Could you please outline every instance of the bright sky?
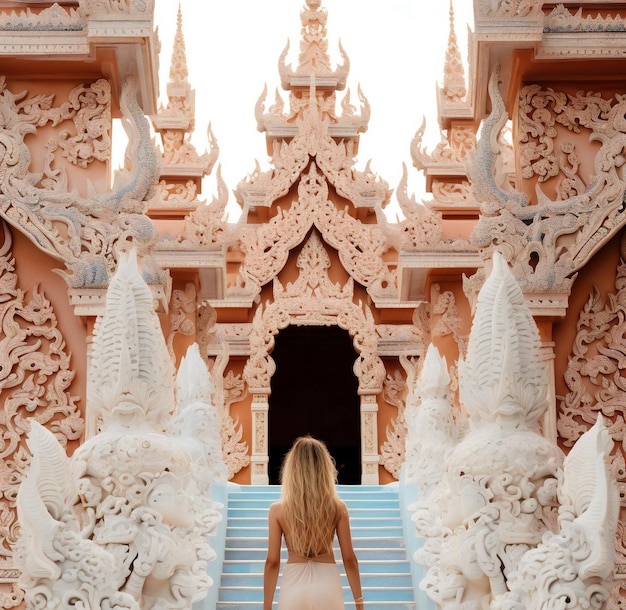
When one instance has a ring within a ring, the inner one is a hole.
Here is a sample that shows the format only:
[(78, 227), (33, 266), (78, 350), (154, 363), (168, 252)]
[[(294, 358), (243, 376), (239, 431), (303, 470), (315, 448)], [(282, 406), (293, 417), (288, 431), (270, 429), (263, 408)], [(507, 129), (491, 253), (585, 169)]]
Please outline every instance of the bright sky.
[[(370, 158), (372, 169), (395, 189), (401, 177), (403, 161), (409, 167), (409, 191), (422, 198), (424, 178), (412, 166), (409, 145), (424, 116), (427, 120), (426, 142), (430, 152), (439, 140), (436, 106), (436, 82), (442, 83), (449, 28), (449, 3), (445, 0), (322, 0), (328, 14), (329, 53), (333, 64), (340, 61), (338, 42), (339, 38), (350, 60), (349, 86), (352, 103), (358, 106), (358, 83), (371, 105), (369, 128), (361, 137), (356, 167), (362, 170)], [(306, 2), (301, 0), (181, 0), (190, 85), (196, 90), (196, 127), (192, 141), (201, 153), (207, 146), (206, 127), (210, 121), (219, 145), (222, 174), (230, 191), (253, 170), (257, 158), (263, 170), (269, 167), (264, 135), (257, 131), (253, 108), (267, 82), (269, 104), (273, 103), (275, 89), (280, 85), (277, 62), (289, 38), (291, 45), (287, 61), (297, 65), (301, 27), (300, 12)], [(178, 3), (171, 0), (156, 0), (155, 19), (162, 45), (160, 77), (161, 101), (166, 102), (165, 88), (168, 78)], [(455, 0), (455, 28), (461, 53), (467, 58), (467, 26), (472, 23), (472, 0)], [(210, 201), (216, 190), (213, 174), (205, 181), (202, 197)], [(286, 101), (288, 93), (281, 90)]]

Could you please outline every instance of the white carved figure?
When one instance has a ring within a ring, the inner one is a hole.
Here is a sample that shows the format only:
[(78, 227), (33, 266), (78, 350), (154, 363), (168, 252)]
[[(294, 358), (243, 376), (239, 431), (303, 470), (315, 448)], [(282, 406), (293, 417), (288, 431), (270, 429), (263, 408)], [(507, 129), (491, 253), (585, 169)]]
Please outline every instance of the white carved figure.
[(523, 610), (530, 608), (601, 608), (609, 597), (609, 585), (612, 580), (615, 561), (615, 545), (614, 540), (619, 511), (619, 497), (607, 464), (608, 457), (613, 447), (613, 442), (600, 414), (594, 426), (579, 439), (565, 459), (563, 483), (559, 490), (559, 531), (556, 535), (547, 531), (538, 547), (526, 553), (520, 562), (517, 570), (509, 579), (509, 592), (496, 607), (503, 610)]
[(167, 429), (170, 433), (184, 440), (193, 461), (192, 476), (202, 499), (210, 498), (210, 487), (213, 482), (225, 483), (227, 479), (227, 469), (222, 457), (221, 424), (213, 398), (215, 387), (206, 365), (201, 356), (198, 344), (194, 342), (188, 349), (179, 366), (175, 384), (177, 409)]
[(457, 430), (450, 401), (448, 396), (450, 379), (445, 357), (441, 357), (436, 347), (431, 343), (427, 350), (423, 365), (412, 397), (409, 401), (406, 411), (407, 428), (406, 449), (407, 463), (406, 478), (407, 482), (416, 483), (418, 487), (420, 500), (427, 498), (440, 480), (446, 452), (456, 443)]
[[(27, 592), (27, 608), (143, 609), (160, 610), (188, 609), (194, 601), (203, 599), (211, 582), (206, 573), (206, 564), (215, 556), (205, 538), (215, 528), (216, 518), (206, 486), (199, 485), (211, 477), (201, 468), (195, 479), (191, 467), (200, 461), (197, 454), (207, 435), (203, 425), (199, 425), (198, 438), (187, 428), (186, 435), (163, 432), (170, 422), (174, 403), (174, 371), (153, 304), (153, 294), (140, 276), (134, 252), (123, 258), (108, 290), (105, 314), (96, 323), (88, 385), (88, 404), (101, 418), (101, 432), (84, 442), (69, 461), (52, 436), (42, 433), (34, 423), (29, 442), (33, 455), (33, 466), (19, 492), (19, 518), (25, 533), (21, 541), (20, 564)], [(194, 409), (195, 421), (212, 422), (212, 414), (200, 415), (201, 407)], [(90, 585), (90, 571), (94, 569), (105, 584)], [(207, 388), (195, 390), (188, 395), (193, 398)], [(179, 415), (191, 407), (188, 403), (180, 407)], [(208, 412), (212, 405), (201, 403)]]
[(440, 608), (472, 610), (568, 608), (601, 608), (607, 596), (606, 583), (613, 568), (612, 548), (617, 519), (614, 485), (606, 474), (605, 457), (611, 447), (601, 422), (593, 434), (585, 435), (572, 450), (564, 466), (561, 450), (539, 433), (538, 423), (546, 408), (546, 376), (538, 357), (539, 333), (516, 282), (501, 255), (495, 253), (492, 272), (479, 293), (466, 361), (460, 363), (460, 398), (470, 417), (468, 434), (446, 455), (441, 484), (434, 490), (430, 503), (415, 515), (418, 534), (427, 540), (415, 557), (429, 568), (421, 585)]
[[(461, 400), (469, 416), (469, 433), (447, 455), (443, 471), (443, 480), (430, 507), (433, 519), (416, 520), (419, 535), (427, 538), (425, 545), (418, 553), (418, 559), (429, 568), (422, 585), (432, 599), (443, 608), (488, 608), (493, 600), (507, 591), (506, 580), (524, 553), (538, 544), (544, 532), (554, 527), (556, 516), (556, 493), (562, 458), (560, 450), (539, 434), (537, 421), (547, 407), (545, 374), (537, 356), (539, 334), (521, 293), (504, 260), (496, 253), (492, 272), (480, 292), (468, 347), (467, 360), (459, 363)], [(439, 517), (439, 529), (432, 530)]]

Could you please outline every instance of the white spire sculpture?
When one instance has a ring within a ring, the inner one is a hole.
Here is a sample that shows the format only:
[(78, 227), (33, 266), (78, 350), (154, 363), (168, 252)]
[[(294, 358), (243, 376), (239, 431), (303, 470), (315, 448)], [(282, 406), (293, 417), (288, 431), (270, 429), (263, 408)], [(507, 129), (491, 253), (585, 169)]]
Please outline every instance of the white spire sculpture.
[(441, 357), (436, 347), (430, 343), (412, 397), (409, 399), (405, 414), (407, 425), (406, 448), (405, 452), (407, 464), (406, 482), (417, 484), (419, 500), (427, 498), (440, 480), (446, 452), (455, 445), (457, 432), (451, 404), (448, 396), (450, 379), (445, 357)]
[[(492, 272), (480, 292), (465, 362), (459, 362), (461, 401), (470, 417), (468, 434), (446, 454), (441, 482), (432, 493), (430, 502), (415, 514), (418, 535), (427, 539), (415, 557), (428, 568), (421, 586), (440, 609), (453, 610), (538, 610), (546, 608), (600, 608), (606, 596), (606, 582), (612, 571), (612, 548), (617, 518), (614, 483), (610, 481), (603, 463), (611, 445), (599, 422), (591, 437), (583, 436), (571, 452), (564, 469), (561, 449), (540, 435), (538, 423), (547, 406), (546, 375), (538, 356), (539, 334), (520, 289), (502, 257), (495, 252)], [(563, 551), (569, 543), (572, 551)], [(567, 596), (573, 604), (563, 602)]]
[[(68, 608), (132, 610), (187, 610), (193, 602), (204, 598), (211, 583), (205, 565), (215, 556), (205, 538), (215, 527), (217, 517), (210, 500), (207, 468), (194, 475), (191, 466), (203, 460), (198, 455), (206, 445), (206, 425), (214, 423), (210, 403), (195, 407), (193, 418), (199, 425), (199, 437), (187, 426), (185, 437), (179, 434), (179, 424), (169, 416), (174, 408), (174, 379), (172, 366), (153, 303), (151, 291), (141, 277), (133, 254), (122, 259), (108, 290), (105, 313), (95, 326), (91, 368), (88, 377), (88, 407), (96, 409), (101, 421), (101, 432), (84, 443), (69, 460), (51, 433), (32, 421), (28, 442), (33, 455), (32, 466), (18, 493), (18, 514), (23, 534), (17, 551), (29, 608)], [(185, 415), (190, 405), (184, 405), (176, 417)], [(164, 433), (169, 422), (175, 433)]]
[(206, 364), (202, 358), (198, 344), (194, 342), (188, 349), (179, 366), (175, 382), (177, 410), (167, 428), (171, 434), (184, 439), (193, 461), (192, 475), (201, 497), (210, 497), (210, 487), (213, 482), (227, 483), (227, 469), (222, 456), (221, 433), (221, 423), (213, 399), (215, 388)]

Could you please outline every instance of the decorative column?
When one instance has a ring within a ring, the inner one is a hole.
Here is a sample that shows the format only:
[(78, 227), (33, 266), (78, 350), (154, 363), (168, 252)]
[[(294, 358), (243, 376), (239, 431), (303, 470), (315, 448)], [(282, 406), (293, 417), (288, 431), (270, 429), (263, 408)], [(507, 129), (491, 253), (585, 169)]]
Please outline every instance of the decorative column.
[(543, 433), (544, 437), (556, 444), (558, 439), (557, 424), (556, 390), (555, 387), (555, 351), (554, 353), (555, 341), (543, 341), (541, 343), (539, 355), (539, 360), (545, 363), (548, 383), (547, 401), (548, 405), (543, 421)]
[(251, 455), (251, 484), (256, 485), (265, 485), (269, 484), (268, 468), (269, 457), (268, 450), (268, 421), (269, 395), (266, 393), (253, 393), (251, 408), (253, 429)]
[(378, 467), (380, 458), (378, 451), (378, 431), (377, 420), (378, 406), (376, 394), (368, 394), (360, 396), (361, 430), (361, 449), (362, 469), (361, 484), (379, 484), (379, 476)]

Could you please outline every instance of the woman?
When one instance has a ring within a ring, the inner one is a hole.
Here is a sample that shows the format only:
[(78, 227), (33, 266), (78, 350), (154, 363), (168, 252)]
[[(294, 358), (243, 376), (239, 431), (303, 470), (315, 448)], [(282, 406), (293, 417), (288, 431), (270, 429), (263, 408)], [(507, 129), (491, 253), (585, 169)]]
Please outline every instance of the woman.
[(362, 610), (363, 602), (358, 563), (352, 544), (348, 512), (344, 503), (338, 498), (335, 488), (337, 473), (331, 456), (323, 443), (311, 437), (302, 437), (297, 439), (285, 458), (281, 472), (282, 500), (270, 506), (268, 521), (269, 530), (267, 555), (264, 573), (264, 610), (271, 610), (280, 566), (281, 539), (284, 535), (288, 556), (281, 583), (278, 605), (278, 610), (340, 610), (344, 608), (342, 585), (333, 550), (333, 541), (336, 532), (338, 538), (345, 570), (357, 610)]

